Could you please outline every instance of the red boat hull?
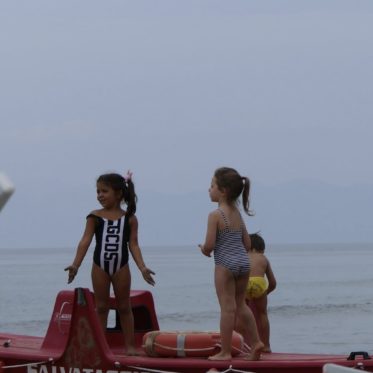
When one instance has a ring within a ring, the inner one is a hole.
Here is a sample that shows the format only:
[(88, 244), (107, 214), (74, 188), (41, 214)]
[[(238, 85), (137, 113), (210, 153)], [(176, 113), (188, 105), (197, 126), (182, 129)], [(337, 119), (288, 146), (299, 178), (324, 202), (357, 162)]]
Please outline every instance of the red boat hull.
[[(159, 329), (151, 293), (146, 291), (134, 291), (130, 294), (135, 319), (136, 341), (140, 356), (125, 356), (122, 332), (117, 325), (103, 332), (96, 315), (93, 294), (87, 289), (78, 288), (73, 291), (63, 291), (58, 294), (46, 337), (37, 337), (8, 334), (0, 334), (0, 373), (123, 373), (156, 372), (205, 373), (213, 368), (218, 371), (237, 370), (246, 372), (269, 373), (321, 373), (324, 364), (331, 363), (347, 367), (358, 367), (373, 372), (373, 359), (367, 353), (358, 352), (350, 356), (336, 355), (273, 353), (263, 354), (260, 361), (247, 361), (240, 354), (229, 361), (210, 361), (205, 357), (151, 357), (146, 355), (142, 346), (144, 334)], [(113, 298), (111, 307), (115, 310), (115, 302)]]

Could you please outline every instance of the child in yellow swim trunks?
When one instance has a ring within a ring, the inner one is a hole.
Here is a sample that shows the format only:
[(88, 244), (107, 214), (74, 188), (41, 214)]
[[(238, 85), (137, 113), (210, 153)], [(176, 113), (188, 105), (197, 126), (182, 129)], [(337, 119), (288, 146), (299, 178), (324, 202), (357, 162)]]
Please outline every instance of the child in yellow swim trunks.
[(251, 249), (249, 250), (250, 270), (250, 275), (247, 287), (246, 296), (246, 300), (253, 312), (255, 316), (260, 338), (265, 345), (265, 350), (262, 352), (271, 352), (270, 343), (270, 328), (267, 310), (267, 295), (276, 288), (276, 279), (272, 270), (271, 265), (268, 259), (264, 254), (265, 248), (265, 243), (262, 237), (257, 233), (250, 234), (251, 242)]
[(268, 284), (266, 279), (264, 277), (256, 276), (251, 276), (249, 279), (247, 287), (246, 297), (249, 299), (256, 299), (261, 297), (266, 294), (268, 288)]

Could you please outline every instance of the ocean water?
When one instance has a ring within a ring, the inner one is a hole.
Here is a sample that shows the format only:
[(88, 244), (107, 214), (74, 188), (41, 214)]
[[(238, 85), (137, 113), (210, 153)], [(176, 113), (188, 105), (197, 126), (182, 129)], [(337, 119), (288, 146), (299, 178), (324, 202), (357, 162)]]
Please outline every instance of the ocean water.
[[(373, 354), (373, 244), (340, 245), (336, 244), (300, 245), (269, 245), (265, 253), (271, 262), (278, 284), (277, 288), (269, 297), (269, 315), (271, 326), (271, 344), (274, 352), (335, 353), (348, 354), (352, 351), (366, 351)], [(89, 251), (75, 281), (68, 286), (65, 268), (73, 259), (75, 249), (0, 249), (0, 331), (44, 336), (46, 332), (57, 292), (63, 289), (78, 287), (91, 287), (90, 273), (93, 251)], [(156, 287), (145, 283), (131, 259), (132, 289), (147, 289), (152, 291), (161, 330), (219, 330), (219, 310), (213, 282), (213, 259), (202, 255), (196, 245), (175, 247), (142, 247), (143, 255), (147, 265), (156, 272)]]

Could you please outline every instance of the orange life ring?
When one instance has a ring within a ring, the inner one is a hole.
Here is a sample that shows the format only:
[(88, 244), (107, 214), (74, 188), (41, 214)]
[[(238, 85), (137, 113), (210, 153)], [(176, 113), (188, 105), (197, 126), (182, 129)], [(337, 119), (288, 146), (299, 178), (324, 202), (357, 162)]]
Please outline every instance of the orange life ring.
[[(143, 348), (148, 356), (159, 357), (183, 357), (187, 356), (200, 357), (206, 357), (214, 354), (220, 352), (221, 341), (220, 332), (196, 331), (152, 331), (145, 334), (143, 338)], [(233, 331), (232, 342), (232, 356), (237, 355), (242, 352), (244, 352), (244, 346), (245, 346), (243, 338), (239, 333)]]

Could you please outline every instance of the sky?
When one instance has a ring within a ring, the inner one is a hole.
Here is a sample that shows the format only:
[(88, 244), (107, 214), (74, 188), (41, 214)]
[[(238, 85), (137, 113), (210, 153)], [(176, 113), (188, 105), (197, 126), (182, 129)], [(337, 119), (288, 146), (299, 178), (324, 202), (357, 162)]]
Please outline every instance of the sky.
[[(74, 246), (80, 237), (86, 214), (97, 207), (94, 182), (101, 173), (133, 171), (139, 199), (148, 202), (139, 206), (139, 215), (145, 222), (141, 241), (147, 245), (200, 242), (207, 214), (214, 206), (209, 202), (207, 192), (214, 170), (221, 166), (230, 166), (249, 177), (255, 190), (307, 182), (352, 190), (372, 190), (373, 175), (371, 171), (373, 128), (373, 2), (369, 0), (267, 0), (175, 0), (97, 1), (5, 0), (0, 2), (0, 170), (13, 181), (16, 191), (0, 214), (0, 248), (25, 247), (59, 247)], [(206, 198), (196, 210), (190, 211), (185, 205), (195, 193)], [(183, 224), (198, 224), (198, 230)], [(287, 239), (275, 235), (273, 241)], [(169, 230), (173, 235), (171, 242), (167, 237)], [(365, 201), (365, 206), (372, 206), (372, 201)], [(264, 209), (271, 215), (270, 205)], [(180, 221), (177, 227), (169, 224)], [(368, 224), (366, 232), (373, 231)]]

